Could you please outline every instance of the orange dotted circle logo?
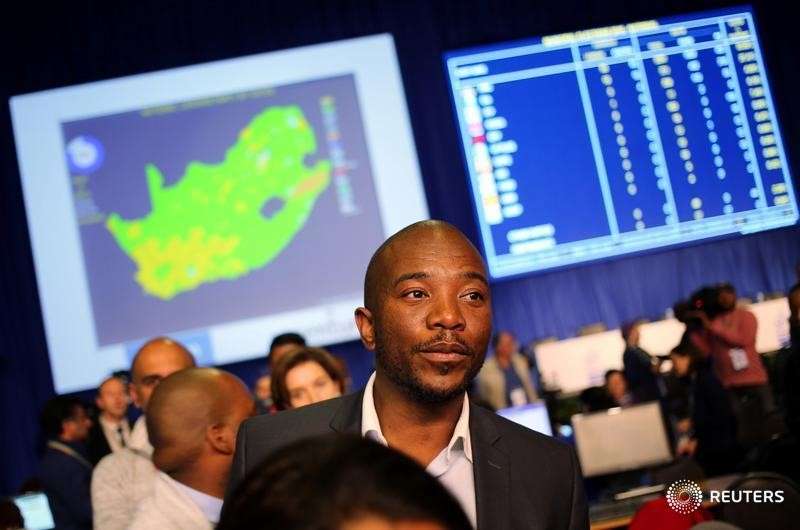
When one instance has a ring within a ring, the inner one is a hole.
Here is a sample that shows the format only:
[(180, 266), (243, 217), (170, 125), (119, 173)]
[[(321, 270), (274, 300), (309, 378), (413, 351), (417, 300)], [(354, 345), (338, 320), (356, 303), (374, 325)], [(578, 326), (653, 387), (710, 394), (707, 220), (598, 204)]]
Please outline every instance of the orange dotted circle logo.
[(688, 480), (678, 480), (670, 485), (666, 493), (667, 504), (676, 512), (684, 515), (692, 513), (698, 509), (702, 503), (703, 494), (699, 485), (692, 481)]

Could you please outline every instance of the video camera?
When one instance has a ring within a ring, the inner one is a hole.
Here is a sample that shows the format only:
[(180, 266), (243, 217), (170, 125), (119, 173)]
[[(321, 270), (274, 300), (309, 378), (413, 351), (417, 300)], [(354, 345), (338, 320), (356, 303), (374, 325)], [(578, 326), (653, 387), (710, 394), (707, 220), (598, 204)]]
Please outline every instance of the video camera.
[(702, 311), (711, 320), (725, 311), (719, 300), (721, 291), (729, 287), (729, 284), (719, 284), (712, 286), (704, 286), (696, 291), (686, 300), (682, 300), (676, 303), (673, 307), (673, 311), (676, 319), (690, 327), (700, 325), (700, 321), (697, 317), (693, 317), (692, 313), (696, 311)]

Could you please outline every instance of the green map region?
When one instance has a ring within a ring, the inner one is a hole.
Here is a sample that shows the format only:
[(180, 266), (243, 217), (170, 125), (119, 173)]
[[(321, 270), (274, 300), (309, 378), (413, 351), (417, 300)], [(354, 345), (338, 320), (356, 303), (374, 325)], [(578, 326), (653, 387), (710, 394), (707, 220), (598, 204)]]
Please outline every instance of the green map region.
[[(108, 216), (106, 226), (120, 247), (138, 265), (134, 280), (150, 295), (167, 300), (206, 283), (239, 278), (266, 265), (276, 258), (305, 225), (319, 196), (330, 184), (331, 162), (323, 159), (309, 168), (303, 159), (317, 150), (314, 131), (298, 106), (267, 107), (239, 132), (238, 140), (227, 150), (223, 162), (214, 165), (193, 161), (186, 166), (185, 174), (175, 184), (165, 187), (163, 173), (153, 164), (146, 164), (145, 171), (151, 207), (150, 213), (139, 219), (125, 220), (116, 212)], [(280, 207), (267, 217), (261, 210), (274, 201)]]

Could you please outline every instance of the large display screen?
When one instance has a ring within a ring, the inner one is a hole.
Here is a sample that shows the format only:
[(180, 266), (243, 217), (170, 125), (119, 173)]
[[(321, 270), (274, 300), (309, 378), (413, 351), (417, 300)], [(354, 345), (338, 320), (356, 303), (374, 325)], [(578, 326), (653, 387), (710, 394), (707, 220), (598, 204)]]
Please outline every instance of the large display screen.
[(380, 35), (236, 59), (19, 96), (10, 103), (43, 315), (56, 388), (60, 393), (94, 387), (110, 371), (128, 367), (132, 356), (142, 342), (157, 335), (170, 335), (187, 344), (202, 364), (226, 363), (264, 355), (271, 337), (287, 330), (302, 332), (311, 343), (322, 345), (357, 339), (352, 310), (362, 303), (364, 270), (372, 253), (389, 234), (428, 215), (392, 37)]
[(751, 233), (794, 224), (798, 218), (798, 208), (753, 17), (748, 7), (734, 10), (640, 22), (452, 52), (444, 56), (486, 258), (493, 278), (500, 278), (736, 233)]

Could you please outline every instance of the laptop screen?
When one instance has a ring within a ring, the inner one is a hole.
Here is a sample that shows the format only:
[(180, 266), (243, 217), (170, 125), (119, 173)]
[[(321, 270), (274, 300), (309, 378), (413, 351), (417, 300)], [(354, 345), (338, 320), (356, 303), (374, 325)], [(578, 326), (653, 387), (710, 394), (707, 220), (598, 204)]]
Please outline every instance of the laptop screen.
[(49, 530), (55, 527), (54, 521), (47, 497), (43, 492), (35, 492), (13, 497), (12, 500), (19, 509), (22, 515), (25, 524), (24, 528), (31, 530)]
[(550, 421), (545, 402), (541, 401), (534, 403), (497, 410), (497, 414), (508, 419), (540, 433), (552, 436), (552, 430)]

